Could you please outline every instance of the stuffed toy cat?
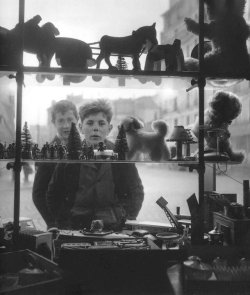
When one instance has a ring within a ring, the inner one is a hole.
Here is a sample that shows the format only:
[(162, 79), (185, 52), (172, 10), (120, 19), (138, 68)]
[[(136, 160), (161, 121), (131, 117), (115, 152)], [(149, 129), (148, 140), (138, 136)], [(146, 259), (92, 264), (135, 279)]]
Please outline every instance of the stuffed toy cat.
[[(229, 127), (233, 120), (237, 118), (241, 112), (242, 106), (238, 97), (238, 96), (230, 92), (222, 91), (217, 91), (214, 95), (209, 103), (209, 107), (205, 111), (204, 118), (205, 146), (204, 151), (205, 157), (214, 154), (218, 153), (226, 159), (232, 161), (240, 162), (241, 163), (244, 159), (244, 154), (238, 151), (234, 151), (230, 141), (230, 136)], [(199, 134), (199, 122), (198, 117), (193, 126), (192, 131), (198, 138)]]
[[(204, 38), (211, 40), (212, 50), (204, 54), (205, 61), (204, 62), (205, 72), (209, 74), (228, 74), (249, 76), (250, 68), (249, 56), (246, 42), (250, 34), (249, 27), (243, 16), (246, 2), (245, 0), (204, 0), (206, 6), (209, 22), (204, 24)], [(200, 26), (197, 22), (190, 18), (186, 18), (185, 21), (187, 28), (187, 30), (197, 35), (199, 34)], [(199, 61), (194, 58), (187, 58), (185, 61), (185, 69), (191, 71), (197, 71), (199, 67)]]

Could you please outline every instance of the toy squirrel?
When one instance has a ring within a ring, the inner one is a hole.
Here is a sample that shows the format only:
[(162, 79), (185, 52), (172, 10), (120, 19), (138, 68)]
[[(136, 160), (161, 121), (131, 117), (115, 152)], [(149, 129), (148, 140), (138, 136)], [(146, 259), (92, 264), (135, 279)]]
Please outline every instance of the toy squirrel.
[[(205, 53), (204, 58), (204, 67), (206, 73), (214, 74), (218, 73), (223, 74), (246, 75), (248, 76), (250, 67), (248, 51), (246, 42), (250, 34), (249, 27), (243, 16), (246, 2), (245, 0), (204, 0), (207, 10), (207, 12), (210, 22), (204, 24), (204, 37), (211, 40), (211, 50)], [(200, 27), (198, 23), (190, 18), (186, 18), (185, 21), (187, 28), (187, 30), (197, 35), (199, 34)], [(186, 70), (197, 71), (199, 67), (199, 61), (194, 58), (187, 58), (185, 61), (185, 66)]]
[(151, 26), (145, 26), (140, 28), (135, 31), (133, 31), (131, 35), (124, 37), (116, 37), (105, 35), (101, 38), (100, 43), (100, 53), (96, 60), (97, 64), (97, 69), (100, 68), (101, 61), (105, 58), (105, 61), (109, 67), (109, 69), (116, 70), (118, 69), (113, 66), (110, 61), (110, 57), (111, 53), (114, 53), (122, 55), (128, 55), (132, 56), (133, 60), (133, 70), (141, 70), (139, 58), (140, 53), (143, 51), (146, 44), (150, 43), (152, 46), (158, 43), (156, 36), (156, 31), (155, 27), (156, 23)]

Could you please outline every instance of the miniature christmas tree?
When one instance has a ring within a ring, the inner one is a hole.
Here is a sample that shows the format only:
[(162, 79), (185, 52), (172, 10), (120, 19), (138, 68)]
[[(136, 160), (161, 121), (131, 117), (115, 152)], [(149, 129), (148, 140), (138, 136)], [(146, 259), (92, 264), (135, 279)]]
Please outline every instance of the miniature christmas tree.
[(118, 160), (125, 160), (126, 158), (126, 152), (128, 152), (128, 146), (127, 142), (126, 135), (123, 125), (122, 126), (118, 126), (118, 131), (119, 129), (118, 135), (115, 142), (114, 152), (118, 153)]
[(25, 122), (23, 129), (23, 131), (21, 133), (22, 151), (22, 158), (25, 159), (31, 159), (32, 157), (32, 151), (31, 153), (32, 145), (32, 140), (30, 132), (28, 128), (27, 122)]
[(81, 149), (81, 140), (80, 135), (76, 127), (76, 124), (72, 122), (70, 133), (69, 135), (67, 149), (68, 147), (68, 158), (72, 160), (78, 160), (80, 155)]
[(116, 67), (118, 70), (127, 70), (128, 67), (126, 62), (123, 56), (119, 55), (117, 60)]

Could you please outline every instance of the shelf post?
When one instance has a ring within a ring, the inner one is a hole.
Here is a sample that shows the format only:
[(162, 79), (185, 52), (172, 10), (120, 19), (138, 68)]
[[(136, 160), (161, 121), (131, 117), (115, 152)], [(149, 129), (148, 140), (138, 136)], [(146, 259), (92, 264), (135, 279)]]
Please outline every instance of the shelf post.
[(21, 27), (21, 32), (19, 40), (19, 58), (16, 76), (17, 88), (17, 93), (16, 116), (16, 151), (14, 167), (15, 182), (14, 191), (14, 223), (13, 240), (13, 244), (14, 248), (18, 249), (19, 222), (20, 208), (20, 183), (21, 161), (21, 135), (22, 113), (22, 99), (24, 78), (23, 69), (23, 42), (24, 18), (24, 14), (25, 0), (19, 0), (19, 24)]
[(200, 28), (199, 33), (199, 75), (198, 79), (199, 99), (199, 145), (198, 143), (199, 149), (199, 170), (198, 168), (199, 176), (199, 230), (197, 231), (196, 244), (203, 244), (204, 234), (204, 176), (205, 172), (204, 153), (204, 127), (203, 129), (204, 123), (204, 90), (205, 86), (204, 63), (204, 0), (199, 0), (199, 24)]

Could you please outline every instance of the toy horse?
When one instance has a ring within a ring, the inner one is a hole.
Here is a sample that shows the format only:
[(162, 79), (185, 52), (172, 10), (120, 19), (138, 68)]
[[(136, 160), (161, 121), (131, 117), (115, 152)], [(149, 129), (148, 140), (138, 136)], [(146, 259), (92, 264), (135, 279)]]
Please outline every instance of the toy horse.
[(109, 69), (115, 69), (117, 68), (111, 65), (110, 58), (111, 53), (114, 53), (122, 55), (127, 55), (132, 56), (133, 60), (133, 70), (141, 70), (139, 58), (140, 52), (142, 52), (147, 43), (151, 43), (152, 46), (158, 43), (156, 36), (155, 22), (152, 26), (145, 26), (138, 29), (132, 32), (132, 35), (124, 37), (114, 37), (106, 35), (103, 36), (100, 41), (100, 53), (96, 61), (97, 63), (97, 67), (98, 69), (103, 58), (104, 58), (106, 63), (109, 67)]

